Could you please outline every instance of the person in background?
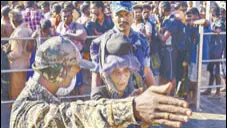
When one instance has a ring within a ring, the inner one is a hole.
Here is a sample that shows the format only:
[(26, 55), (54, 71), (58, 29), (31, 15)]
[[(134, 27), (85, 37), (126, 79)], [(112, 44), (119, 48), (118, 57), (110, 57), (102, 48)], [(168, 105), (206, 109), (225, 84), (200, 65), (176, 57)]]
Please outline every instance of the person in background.
[(90, 20), (89, 16), (90, 18), (90, 5), (86, 3), (85, 3), (81, 5), (80, 9), (81, 13), (81, 17), (77, 20), (77, 22), (84, 25), (85, 26)]
[[(11, 51), (8, 55), (9, 62), (10, 66), (10, 69), (28, 69), (28, 68), (30, 64), (31, 51), (33, 51), (34, 47), (34, 43), (33, 41), (19, 40), (10, 40), (9, 42), (11, 50)], [(9, 15), (10, 19), (10, 21), (14, 29), (13, 33), (11, 34), (10, 38), (22, 38), (31, 37), (32, 33), (32, 31), (28, 25), (24, 22), (21, 12), (13, 11), (11, 11)], [(20, 93), (23, 89), (25, 85), (26, 79), (26, 72), (12, 72), (10, 78), (10, 92), (9, 90), (10, 98), (11, 100), (15, 100)]]
[[(221, 59), (223, 53), (224, 47), (223, 47), (226, 40), (226, 36), (218, 35), (213, 35), (211, 36), (210, 49), (210, 59)], [(225, 24), (220, 18), (220, 8), (215, 6), (215, 7), (212, 8), (210, 12), (211, 16), (211, 22), (212, 20), (211, 29), (216, 33), (224, 32), (226, 31)], [(216, 81), (216, 85), (221, 85), (221, 63), (219, 62), (210, 62), (208, 65), (208, 70), (210, 73), (209, 85), (213, 85), (214, 83), (214, 81)], [(215, 98), (220, 98), (221, 94), (220, 93), (220, 88), (219, 86), (216, 90)], [(206, 92), (200, 93), (203, 95), (210, 95), (212, 89), (210, 88), (205, 91)]]
[[(1, 37), (10, 37), (13, 31), (13, 28), (10, 22), (9, 15), (9, 13), (11, 10), (9, 6), (4, 6), (1, 10), (1, 17), (2, 15), (1, 20)], [(2, 50), (6, 52), (4, 53), (8, 53), (10, 50), (10, 49), (8, 41), (1, 41)]]
[(160, 69), (159, 84), (164, 84), (168, 82), (171, 82), (173, 86), (173, 90), (172, 90), (170, 95), (173, 96), (175, 95), (176, 77), (176, 62), (177, 56), (176, 52), (177, 52), (175, 47), (176, 43), (176, 35), (173, 33), (176, 31), (177, 25), (174, 19), (174, 15), (170, 15), (171, 6), (170, 3), (166, 1), (162, 1), (159, 5), (159, 12), (161, 19), (161, 27), (158, 33), (158, 37), (161, 41), (162, 44), (160, 54), (160, 58), (161, 62)]
[(143, 6), (142, 5), (138, 5), (138, 4), (134, 6), (133, 9), (133, 15), (134, 19), (133, 23), (131, 27), (133, 30), (142, 34), (146, 37), (145, 28), (145, 24), (143, 20), (142, 14), (143, 10)]
[(43, 15), (41, 10), (35, 8), (35, 4), (36, 5), (34, 1), (24, 1), (25, 10), (23, 11), (22, 12), (23, 17), (24, 21), (24, 22), (28, 23), (29, 27), (31, 28), (33, 32), (37, 29), (36, 27), (40, 25), (40, 20), (43, 19), (44, 19), (44, 15)]
[[(78, 48), (80, 51), (81, 52), (83, 48), (84, 43), (87, 35), (86, 32), (86, 31), (83, 25), (75, 22), (73, 21), (72, 10), (71, 8), (64, 8), (62, 11), (62, 21), (58, 26), (56, 30), (57, 35), (65, 36), (71, 40)], [(83, 79), (83, 75), (82, 70), (77, 74), (76, 79), (76, 83), (75, 89), (73, 93), (74, 94), (79, 95), (83, 95), (85, 91), (84, 90)]]
[(22, 5), (17, 5), (16, 4), (15, 9), (21, 12), (24, 10), (24, 6)]
[(10, 1), (12, 2), (11, 5), (11, 9), (14, 9), (18, 4), (19, 6), (19, 2), (17, 1)]
[(50, 3), (47, 1), (43, 1), (41, 4), (41, 9), (45, 19), (50, 19), (51, 12), (50, 11)]
[(81, 16), (81, 13), (80, 8), (82, 3), (83, 5), (83, 2), (81, 1), (73, 1), (72, 3), (76, 14), (74, 18), (75, 23)]
[(92, 3), (91, 1), (90, 8), (90, 15), (91, 19), (90, 22), (88, 22), (85, 26), (85, 27), (87, 30), (87, 34), (90, 36), (97, 36), (101, 35), (114, 27), (114, 24), (112, 20), (111, 16), (107, 16), (104, 12), (105, 7), (103, 2), (101, 1), (93, 1)]
[[(192, 8), (189, 10), (191, 13), (191, 18), (192, 22), (191, 23), (192, 28), (191, 26), (190, 44), (190, 49), (191, 47), (190, 54), (190, 61), (188, 65), (188, 70), (189, 86), (190, 92), (188, 95), (188, 101), (191, 107), (195, 107), (196, 102), (197, 90), (197, 51), (199, 43), (200, 40), (198, 39), (200, 38), (199, 29), (198, 25), (203, 25), (204, 27), (204, 33), (209, 32), (211, 32), (210, 25), (208, 21), (201, 18), (199, 11), (197, 8)], [(204, 35), (203, 46), (202, 60), (208, 60), (209, 58), (209, 50), (210, 36), (208, 35)], [(209, 73), (207, 70), (207, 63), (203, 62), (202, 65), (202, 70), (201, 68), (202, 73), (201, 75), (202, 79), (204, 79), (208, 78), (209, 74)]]
[(61, 21), (61, 14), (60, 16), (61, 10), (61, 6), (58, 4), (54, 4), (52, 8), (52, 15), (50, 19), (51, 21), (51, 23), (53, 27), (53, 30), (55, 33), (58, 26)]

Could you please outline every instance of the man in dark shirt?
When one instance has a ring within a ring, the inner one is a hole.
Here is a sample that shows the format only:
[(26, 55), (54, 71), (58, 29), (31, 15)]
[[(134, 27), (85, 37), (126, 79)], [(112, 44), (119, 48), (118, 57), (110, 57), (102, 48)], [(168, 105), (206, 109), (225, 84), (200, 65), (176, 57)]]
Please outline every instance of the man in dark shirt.
[(93, 35), (97, 35), (97, 36), (102, 34), (106, 32), (114, 27), (114, 24), (112, 20), (111, 16), (106, 16), (108, 15), (104, 14), (104, 7), (105, 7), (103, 2), (101, 1), (95, 1), (91, 3), (90, 7), (90, 11), (91, 21), (86, 24), (85, 26), (87, 30), (87, 34), (90, 36)]

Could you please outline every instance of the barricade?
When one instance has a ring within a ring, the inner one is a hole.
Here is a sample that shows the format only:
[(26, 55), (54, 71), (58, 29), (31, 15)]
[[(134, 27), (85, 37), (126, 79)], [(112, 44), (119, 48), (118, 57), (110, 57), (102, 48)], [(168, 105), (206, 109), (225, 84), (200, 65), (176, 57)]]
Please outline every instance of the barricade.
[[(215, 59), (209, 60), (202, 60), (203, 46), (203, 36), (206, 35), (219, 35), (216, 33), (204, 33), (204, 28), (205, 27), (201, 26), (199, 28), (200, 37), (200, 41), (199, 46), (197, 53), (198, 53), (197, 56), (198, 54), (197, 61), (198, 65), (196, 66), (198, 66), (197, 70), (198, 68), (197, 74), (198, 78), (197, 76), (197, 92), (196, 105), (196, 109), (197, 111), (201, 111), (200, 108), (200, 89), (212, 88), (223, 87), (226, 85), (209, 86), (201, 87), (201, 77), (202, 63), (205, 62), (222, 62), (226, 61), (226, 57), (225, 59), (219, 59), (213, 60)], [(226, 35), (226, 32), (222, 32), (220, 33), (218, 34), (220, 35)]]

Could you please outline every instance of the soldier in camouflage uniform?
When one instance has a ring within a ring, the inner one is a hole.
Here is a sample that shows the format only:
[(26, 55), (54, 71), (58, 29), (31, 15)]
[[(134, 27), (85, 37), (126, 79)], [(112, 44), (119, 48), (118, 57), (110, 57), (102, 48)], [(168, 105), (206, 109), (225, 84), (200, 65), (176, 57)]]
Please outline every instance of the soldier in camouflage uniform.
[[(111, 100), (103, 99), (96, 101), (90, 101), (84, 102), (80, 101), (74, 102), (61, 102), (59, 98), (55, 94), (59, 89), (67, 87), (72, 79), (81, 68), (93, 68), (93, 64), (87, 61), (80, 59), (82, 58), (78, 49), (71, 41), (64, 37), (53, 37), (43, 43), (39, 48), (36, 55), (35, 62), (32, 66), (36, 73), (30, 78), (25, 87), (16, 100), (13, 105), (11, 113), (10, 128), (31, 128), (35, 127), (42, 128), (50, 127), (57, 128), (63, 128), (84, 127), (89, 128), (126, 127), (130, 124), (136, 124), (140, 121), (144, 121), (148, 123), (157, 123), (180, 128), (181, 122), (186, 122), (191, 114), (191, 110), (188, 109), (188, 104), (184, 101), (183, 101), (160, 94), (165, 93), (171, 89), (171, 85), (168, 85), (160, 87), (152, 87), (138, 97), (118, 100)], [(181, 115), (177, 115), (173, 113), (181, 113)]]

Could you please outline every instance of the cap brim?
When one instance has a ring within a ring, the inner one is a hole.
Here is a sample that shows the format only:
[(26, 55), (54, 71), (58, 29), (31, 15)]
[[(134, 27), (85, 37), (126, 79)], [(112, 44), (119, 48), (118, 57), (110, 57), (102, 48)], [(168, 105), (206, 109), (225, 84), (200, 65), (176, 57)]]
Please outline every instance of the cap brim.
[(81, 60), (80, 60), (79, 64), (81, 68), (87, 69), (91, 69), (95, 68), (95, 64), (89, 61), (83, 59)]
[(116, 9), (116, 11), (113, 11), (115, 14), (121, 11), (132, 12), (130, 10), (124, 7), (118, 7), (120, 8)]

